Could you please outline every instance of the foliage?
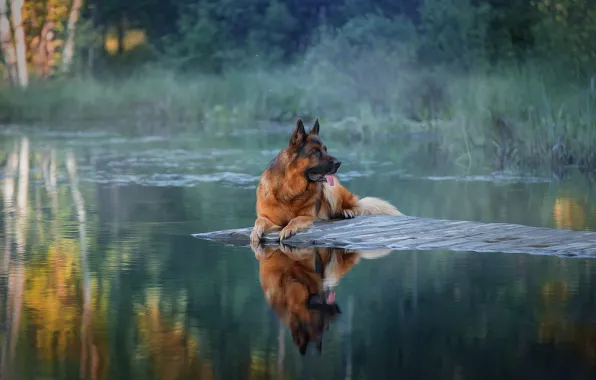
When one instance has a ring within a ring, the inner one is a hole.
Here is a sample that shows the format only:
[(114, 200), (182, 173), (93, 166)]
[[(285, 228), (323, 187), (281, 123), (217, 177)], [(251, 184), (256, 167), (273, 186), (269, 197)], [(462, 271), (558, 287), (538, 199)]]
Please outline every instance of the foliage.
[(477, 65), (485, 65), (487, 61), (487, 32), (490, 20), (490, 4), (483, 2), (474, 6), (470, 0), (425, 0), (424, 5), (421, 10), (421, 30), (424, 36), (425, 43), (421, 52), (423, 61), (432, 62), (445, 62), (459, 66), (466, 70), (470, 70)]
[(238, 6), (234, 0), (229, 0), (222, 2), (197, 2), (189, 5), (181, 10), (177, 28), (177, 36), (166, 35), (165, 60), (178, 69), (197, 69), (219, 72), (231, 63), (237, 69), (256, 61), (262, 63), (266, 61), (281, 62), (288, 54), (287, 47), (292, 45), (291, 35), (296, 29), (301, 27), (299, 21), (290, 13), (286, 4), (277, 0), (263, 1), (253, 1), (247, 8)]
[[(596, 6), (590, 0), (533, 1), (517, 0), (505, 3), (495, 0), (416, 0), (372, 0), (310, 1), (306, 3), (294, 0), (250, 0), (239, 6), (237, 0), (215, 2), (204, 0), (173, 0), (166, 2), (151, 0), (135, 0), (127, 2), (90, 0), (85, 3), (81, 25), (91, 21), (91, 29), (84, 34), (98, 34), (105, 39), (113, 37), (117, 46), (125, 41), (128, 29), (136, 31), (155, 54), (152, 59), (168, 62), (169, 68), (218, 72), (227, 69), (241, 69), (247, 66), (278, 65), (301, 61), (306, 53), (318, 43), (322, 29), (342, 32), (352, 47), (374, 49), (382, 47), (388, 52), (394, 52), (391, 42), (407, 45), (408, 50), (416, 53), (420, 63), (433, 66), (438, 64), (466, 70), (478, 70), (505, 61), (520, 62), (533, 55), (567, 64), (569, 72), (587, 74), (593, 67), (595, 50)], [(66, 0), (26, 0), (24, 12), (28, 45), (33, 46), (41, 37), (43, 26), (50, 23), (58, 61), (71, 2)], [(89, 58), (90, 51), (97, 48), (88, 38), (82, 38), (79, 59), (95, 61), (101, 66), (109, 55), (105, 49)], [(120, 47), (115, 51), (110, 47), (111, 54), (125, 55), (125, 49)]]
[[(367, 137), (402, 131), (431, 133), (437, 136), (437, 148), (465, 167), (477, 162), (493, 162), (494, 169), (566, 166), (572, 164), (594, 167), (595, 157), (587, 147), (595, 144), (593, 111), (596, 58), (596, 6), (588, 0), (550, 2), (517, 0), (505, 3), (494, 0), (404, 1), (374, 0), (313, 1), (251, 0), (238, 7), (236, 1), (177, 0), (163, 3), (152, 0), (121, 2), (87, 2), (80, 25), (78, 57), (70, 78), (56, 77), (34, 81), (27, 91), (0, 86), (0, 121), (53, 121), (108, 120), (114, 127), (147, 132), (173, 129), (178, 124), (194, 130), (215, 121), (223, 125), (262, 120), (285, 122), (297, 116), (319, 116), (356, 136)], [(62, 0), (26, 1), (27, 32), (30, 45), (44, 23), (52, 22), (56, 47), (63, 38), (69, 3)]]
[(594, 63), (596, 59), (596, 6), (591, 0), (567, 0), (554, 2), (547, 0), (542, 0), (535, 3), (536, 8), (541, 16), (533, 29), (537, 41), (536, 52), (540, 58), (547, 59), (556, 51), (556, 59), (554, 63), (558, 65), (559, 69), (566, 70), (570, 68), (578, 75), (590, 77), (594, 75)]

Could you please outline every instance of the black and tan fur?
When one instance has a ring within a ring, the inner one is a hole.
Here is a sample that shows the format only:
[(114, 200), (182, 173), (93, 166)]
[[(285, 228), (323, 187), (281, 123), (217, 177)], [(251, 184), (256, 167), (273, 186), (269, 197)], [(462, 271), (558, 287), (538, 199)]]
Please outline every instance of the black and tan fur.
[[(307, 134), (302, 121), (298, 120), (287, 147), (279, 152), (262, 173), (257, 190), (257, 198), (256, 207), (257, 215), (251, 235), (251, 242), (259, 242), (265, 233), (280, 231), (280, 240), (287, 239), (298, 232), (306, 230), (316, 221), (343, 218), (353, 218), (358, 215), (374, 214), (403, 215), (395, 207), (384, 200), (372, 197), (360, 198), (342, 186), (334, 175), (342, 163), (327, 153), (327, 147), (323, 142), (319, 134), (320, 127), (318, 118)], [(328, 178), (334, 183), (328, 183)]]
[[(280, 246), (264, 247), (258, 243), (253, 243), (251, 246), (259, 263), (259, 276), (262, 289), (268, 304), (282, 322), (290, 329), (293, 340), (302, 355), (306, 353), (307, 347), (310, 342), (315, 342), (317, 351), (321, 352), (322, 346), (323, 334), (342, 312), (334, 300), (328, 303), (326, 291), (338, 284), (340, 279), (360, 260), (357, 251), (349, 252), (339, 249), (313, 247), (293, 248), (286, 246)], [(321, 272), (317, 274), (316, 254), (320, 259)]]

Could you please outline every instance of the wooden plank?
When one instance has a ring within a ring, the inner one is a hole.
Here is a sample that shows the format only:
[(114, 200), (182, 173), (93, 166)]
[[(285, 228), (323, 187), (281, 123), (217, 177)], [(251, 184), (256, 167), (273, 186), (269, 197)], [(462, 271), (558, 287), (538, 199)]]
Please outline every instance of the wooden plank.
[[(487, 252), (519, 253), (573, 257), (596, 257), (596, 232), (545, 228), (503, 223), (486, 223), (401, 216), (374, 215), (345, 220), (338, 220), (316, 223), (311, 229), (284, 240), (284, 244), (292, 246), (320, 246), (362, 250), (386, 248), (394, 250), (441, 250)], [(239, 229), (193, 234), (194, 238), (216, 241), (227, 244), (245, 246), (250, 244), (249, 238), (252, 227)], [(278, 244), (278, 233), (265, 235), (263, 245)]]

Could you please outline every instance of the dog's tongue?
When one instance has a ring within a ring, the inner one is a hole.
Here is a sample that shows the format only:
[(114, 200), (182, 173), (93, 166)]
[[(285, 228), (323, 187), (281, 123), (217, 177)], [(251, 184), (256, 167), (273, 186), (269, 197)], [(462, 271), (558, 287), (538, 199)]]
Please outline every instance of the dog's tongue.
[(328, 296), (327, 301), (328, 304), (332, 304), (335, 303), (335, 292), (330, 292)]
[(327, 182), (330, 186), (334, 186), (334, 176), (332, 175), (326, 175), (325, 177)]

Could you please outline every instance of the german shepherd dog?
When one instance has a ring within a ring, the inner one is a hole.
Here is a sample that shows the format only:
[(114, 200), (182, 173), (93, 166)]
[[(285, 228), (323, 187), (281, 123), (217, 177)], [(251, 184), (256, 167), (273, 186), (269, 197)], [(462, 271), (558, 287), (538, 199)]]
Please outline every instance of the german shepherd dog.
[(306, 352), (309, 342), (315, 342), (317, 351), (321, 354), (323, 334), (342, 312), (335, 301), (335, 292), (331, 289), (339, 284), (339, 280), (362, 258), (374, 258), (388, 254), (392, 250), (361, 251), (319, 247), (302, 247), (298, 248), (281, 245), (265, 247), (259, 243), (251, 243), (251, 247), (259, 263), (259, 279), (267, 302), (282, 322), (289, 327), (294, 342), (303, 356)]
[(268, 165), (261, 175), (257, 190), (256, 212), (257, 216), (250, 237), (251, 242), (259, 242), (265, 233), (280, 231), (279, 237), (280, 241), (310, 228), (315, 221), (322, 220), (353, 218), (358, 215), (375, 214), (404, 215), (392, 205), (381, 199), (370, 197), (360, 199), (357, 195), (351, 193), (339, 183), (335, 175), (341, 164), (339, 160), (327, 153), (327, 148), (319, 135), (320, 126), (317, 118), (312, 128), (306, 133), (302, 119), (298, 120), (287, 147), (279, 152)]

